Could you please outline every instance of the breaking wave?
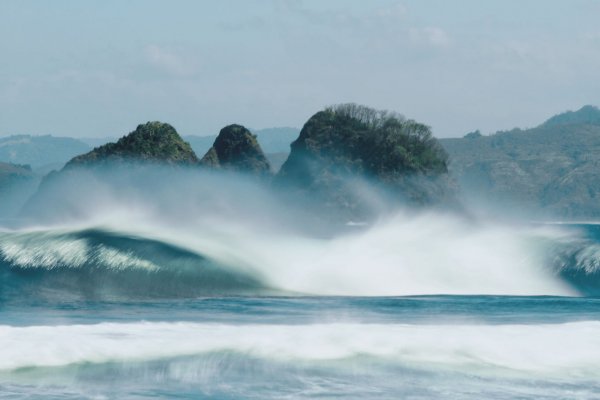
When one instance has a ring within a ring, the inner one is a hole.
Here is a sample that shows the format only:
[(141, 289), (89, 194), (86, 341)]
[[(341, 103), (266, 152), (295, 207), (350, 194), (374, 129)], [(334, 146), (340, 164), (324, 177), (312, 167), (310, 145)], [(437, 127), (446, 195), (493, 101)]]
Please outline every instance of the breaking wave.
[[(587, 321), (561, 324), (517, 325), (436, 325), (364, 324), (341, 323), (298, 325), (231, 325), (204, 323), (176, 322), (103, 323), (88, 325), (39, 326), (18, 327), (0, 326), (0, 338), (11, 345), (5, 347), (0, 364), (0, 371), (18, 371), (27, 368), (59, 367), (88, 364), (146, 362), (154, 360), (172, 360), (183, 357), (196, 357), (199, 364), (206, 364), (208, 356), (221, 354), (220, 358), (245, 356), (280, 362), (303, 362), (318, 363), (351, 360), (357, 357), (376, 359), (392, 364), (414, 367), (456, 370), (479, 375), (489, 373), (497, 374), (526, 373), (547, 377), (598, 378), (600, 369), (600, 322)], [(500, 342), (511, 346), (499, 346)]]
[(259, 275), (221, 264), (205, 256), (162, 241), (97, 229), (71, 230), (49, 230), (5, 233), (0, 233), (0, 296), (3, 300), (33, 296), (47, 298), (58, 296), (62, 298), (69, 297), (88, 299), (174, 297), (182, 297), (221, 294), (240, 294), (269, 293)]
[(600, 285), (600, 243), (572, 232), (545, 227), (518, 231), (508, 228), (473, 226), (447, 216), (424, 215), (417, 217), (398, 216), (389, 221), (336, 236), (319, 238), (280, 232), (252, 230), (248, 227), (214, 224), (193, 230), (154, 226), (144, 231), (128, 231), (123, 228), (64, 228), (17, 230), (0, 232), (0, 299), (28, 296), (47, 298), (58, 295), (86, 299), (151, 297), (190, 297), (220, 295), (275, 295), (280, 294), (341, 295), (490, 294), (525, 295), (557, 295), (596, 294)]
[[(351, 221), (343, 226), (341, 216), (333, 218), (318, 204), (301, 204), (263, 184), (232, 174), (211, 174), (184, 170), (115, 168), (102, 172), (81, 171), (47, 182), (25, 209), (29, 210), (13, 228), (0, 230), (0, 299), (20, 298), (27, 294), (33, 297), (70, 296), (78, 298), (181, 297), (224, 295), (291, 294), (316, 295), (389, 296), (439, 294), (568, 295), (597, 293), (600, 286), (600, 231), (590, 235), (575, 227), (475, 220), (460, 213), (387, 207), (385, 199), (373, 199), (378, 218), (367, 221)], [(368, 189), (356, 187), (375, 197)]]

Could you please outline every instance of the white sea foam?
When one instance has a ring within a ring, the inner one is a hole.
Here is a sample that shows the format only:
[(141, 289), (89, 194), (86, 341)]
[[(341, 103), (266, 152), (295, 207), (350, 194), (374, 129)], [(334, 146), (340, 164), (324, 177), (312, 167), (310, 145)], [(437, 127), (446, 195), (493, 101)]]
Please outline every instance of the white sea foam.
[[(432, 213), (413, 216), (400, 214), (366, 228), (330, 238), (311, 237), (288, 229), (265, 229), (243, 220), (232, 221), (214, 218), (200, 218), (174, 226), (157, 221), (147, 216), (142, 219), (116, 220), (110, 217), (103, 220), (103, 227), (118, 235), (136, 236), (177, 246), (216, 261), (223, 266), (255, 276), (271, 287), (289, 292), (319, 295), (367, 295), (468, 294), (544, 295), (575, 295), (575, 291), (562, 281), (549, 266), (547, 256), (553, 241), (564, 235), (556, 228), (516, 228), (471, 223), (454, 216)], [(57, 266), (78, 267), (91, 263), (105, 269), (177, 270), (178, 266), (175, 260), (172, 265), (157, 265), (152, 257), (132, 250), (124, 250), (98, 244), (92, 247), (88, 245), (79, 226), (70, 230), (63, 227), (58, 229), (1, 234), (0, 253), (6, 261), (23, 268), (53, 268)], [(587, 262), (596, 262), (594, 254)], [(91, 224), (84, 229), (98, 227)]]
[(57, 268), (81, 268), (92, 263), (110, 270), (138, 269), (149, 271), (157, 271), (159, 267), (150, 261), (138, 257), (131, 251), (122, 251), (102, 245), (90, 246), (86, 239), (69, 235), (72, 231), (59, 229), (55, 231), (50, 230), (34, 232), (12, 233), (0, 232), (0, 254), (4, 261), (21, 268), (39, 268), (51, 270)]
[(548, 265), (547, 256), (555, 240), (566, 236), (566, 228), (560, 226), (537, 228), (468, 220), (460, 216), (436, 212), (399, 211), (393, 215), (382, 213), (382, 220), (369, 226), (354, 227), (354, 232), (330, 236), (315, 233), (308, 226), (317, 217), (305, 218), (303, 207), (291, 207), (276, 193), (262, 186), (235, 176), (159, 170), (129, 177), (126, 171), (117, 171), (109, 177), (120, 182), (113, 187), (105, 181), (84, 176), (59, 186), (54, 194), (47, 192), (43, 210), (54, 223), (41, 228), (32, 228), (4, 234), (0, 243), (0, 253), (9, 263), (24, 267), (82, 266), (94, 263), (105, 268), (177, 269), (177, 265), (157, 265), (152, 257), (133, 251), (95, 245), (93, 252), (80, 235), (64, 236), (65, 231), (75, 233), (89, 229), (106, 229), (118, 235), (131, 235), (168, 243), (217, 261), (226, 268), (250, 274), (273, 288), (291, 292), (320, 295), (498, 294), (523, 295), (577, 295), (575, 291), (562, 281)]
[(93, 325), (37, 326), (22, 327), (0, 326), (0, 341), (3, 345), (0, 370), (12, 370), (29, 367), (59, 367), (77, 363), (138, 362), (184, 356), (197, 356), (226, 352), (284, 362), (318, 362), (349, 359), (359, 356), (367, 356), (404, 366), (422, 368), (448, 368), (472, 373), (517, 374), (528, 373), (546, 377), (557, 376), (564, 378), (600, 378), (600, 322), (584, 322), (536, 325), (397, 325), (339, 323), (306, 325), (228, 325), (179, 322), (175, 323), (102, 323)]
[(399, 215), (362, 231), (327, 239), (319, 239), (251, 230), (243, 226), (230, 229), (227, 240), (223, 242), (212, 241), (213, 236), (190, 235), (182, 240), (171, 236), (175, 240), (226, 263), (242, 263), (261, 273), (277, 288), (305, 293), (325, 295), (377, 295), (456, 294), (569, 295), (576, 293), (555, 276), (547, 264), (548, 244), (555, 232), (469, 224), (455, 217), (431, 213), (411, 217)]

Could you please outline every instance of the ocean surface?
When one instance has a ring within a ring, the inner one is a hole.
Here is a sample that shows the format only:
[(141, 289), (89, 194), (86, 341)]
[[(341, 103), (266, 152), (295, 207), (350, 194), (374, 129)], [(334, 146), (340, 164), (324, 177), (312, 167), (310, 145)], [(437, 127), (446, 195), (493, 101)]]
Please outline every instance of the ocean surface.
[[(180, 230), (178, 235), (150, 228), (133, 231), (124, 226), (5, 227), (0, 233), (0, 399), (141, 399), (158, 398), (207, 399), (600, 399), (600, 304), (598, 278), (600, 226), (592, 224), (534, 226), (526, 229), (468, 228), (448, 221), (432, 233), (422, 221), (404, 219), (335, 238), (309, 239), (249, 235), (243, 229), (210, 232), (193, 242)], [(429, 238), (428, 246), (420, 246), (406, 238)]]

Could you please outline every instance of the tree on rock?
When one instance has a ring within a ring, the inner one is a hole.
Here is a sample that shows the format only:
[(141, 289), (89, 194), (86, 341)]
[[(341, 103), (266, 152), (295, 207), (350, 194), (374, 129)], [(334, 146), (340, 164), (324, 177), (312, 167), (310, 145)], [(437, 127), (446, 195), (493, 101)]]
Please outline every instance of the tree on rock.
[(428, 126), (405, 118), (398, 114), (386, 111), (381, 111), (355, 104), (342, 104), (327, 108), (315, 114), (306, 122), (297, 140), (291, 144), (291, 153), (278, 174), (276, 181), (300, 188), (325, 193), (328, 198), (334, 197), (341, 198), (348, 203), (349, 193), (340, 193), (340, 187), (350, 179), (359, 177), (392, 190), (406, 199), (420, 203), (434, 202), (446, 190), (437, 178), (447, 176), (447, 154), (432, 135)]

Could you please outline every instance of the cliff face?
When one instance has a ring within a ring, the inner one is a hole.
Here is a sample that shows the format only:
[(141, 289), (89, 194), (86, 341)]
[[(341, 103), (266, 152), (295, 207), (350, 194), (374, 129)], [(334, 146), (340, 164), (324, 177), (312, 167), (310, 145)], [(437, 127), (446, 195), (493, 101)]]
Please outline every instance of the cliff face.
[(261, 175), (270, 173), (270, 165), (255, 137), (249, 130), (242, 126), (236, 124), (227, 126), (220, 131), (212, 146), (201, 160), (201, 164), (213, 168), (221, 168)]
[(188, 143), (183, 140), (171, 125), (159, 122), (149, 122), (138, 126), (136, 130), (121, 138), (115, 143), (109, 143), (99, 147), (85, 154), (76, 157), (67, 163), (66, 167), (83, 166), (116, 161), (129, 161), (184, 165), (194, 165), (200, 162)]
[(355, 178), (363, 179), (387, 190), (406, 201), (421, 204), (433, 203), (445, 196), (448, 186), (445, 181), (447, 176), (446, 153), (432, 136), (428, 126), (403, 118), (399, 115), (352, 104), (345, 104), (326, 109), (312, 116), (303, 127), (298, 138), (291, 146), (291, 153), (278, 174), (277, 181), (298, 188), (323, 194), (328, 198), (341, 199), (353, 209), (352, 203), (360, 203), (348, 190), (348, 184)]

